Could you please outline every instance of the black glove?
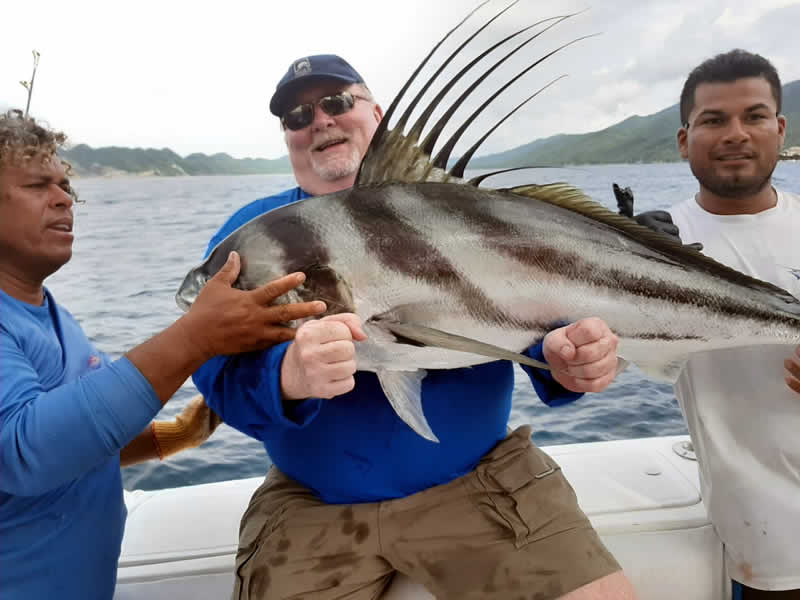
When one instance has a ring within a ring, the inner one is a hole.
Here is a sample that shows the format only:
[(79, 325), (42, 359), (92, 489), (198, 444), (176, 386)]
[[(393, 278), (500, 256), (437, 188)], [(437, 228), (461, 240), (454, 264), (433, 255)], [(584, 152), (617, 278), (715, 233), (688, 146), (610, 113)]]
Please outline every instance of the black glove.
[[(621, 188), (614, 182), (612, 188), (617, 201), (619, 214), (634, 219), (637, 223), (654, 231), (665, 234), (674, 238), (680, 242), (679, 229), (673, 222), (669, 212), (661, 210), (648, 211), (635, 215), (633, 211), (634, 199), (633, 193), (629, 187)], [(697, 243), (687, 245), (699, 251), (702, 250), (702, 244)]]

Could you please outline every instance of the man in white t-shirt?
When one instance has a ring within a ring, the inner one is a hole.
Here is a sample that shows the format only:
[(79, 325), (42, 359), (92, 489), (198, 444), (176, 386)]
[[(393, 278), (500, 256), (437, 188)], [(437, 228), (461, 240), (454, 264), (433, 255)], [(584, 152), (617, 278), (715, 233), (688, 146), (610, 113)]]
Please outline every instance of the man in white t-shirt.
[[(800, 598), (800, 348), (779, 346), (730, 349), (693, 355), (676, 385), (676, 394), (687, 421), (699, 462), (702, 492), (711, 520), (724, 544), (728, 572), (734, 581), (734, 599)], [(772, 283), (800, 298), (800, 196), (773, 188), (770, 180), (785, 138), (786, 120), (781, 113), (781, 84), (776, 70), (765, 58), (739, 49), (708, 59), (691, 72), (681, 93), (680, 110), (682, 126), (677, 135), (679, 149), (699, 183), (699, 193), (669, 210), (684, 242), (702, 242), (704, 253), (744, 273)]]

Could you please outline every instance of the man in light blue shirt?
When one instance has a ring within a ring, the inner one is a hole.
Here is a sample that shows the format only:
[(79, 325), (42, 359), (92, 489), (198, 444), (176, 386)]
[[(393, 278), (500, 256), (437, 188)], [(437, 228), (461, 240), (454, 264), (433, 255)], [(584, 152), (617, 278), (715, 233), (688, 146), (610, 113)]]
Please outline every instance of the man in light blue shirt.
[(58, 304), (42, 282), (72, 258), (73, 193), (65, 165), (55, 154), (66, 138), (62, 133), (51, 131), (16, 110), (0, 115), (0, 596), (4, 600), (112, 598), (126, 513), (120, 471), (120, 451), (134, 439), (193, 371), (214, 355), (256, 350), (293, 337), (293, 331), (275, 324), (323, 311), (324, 303), (271, 307), (270, 302), (303, 281), (297, 273), (247, 293), (231, 287), (239, 271), (239, 257), (233, 253), (224, 268), (211, 280), (190, 311), (166, 329), (113, 362), (97, 350), (68, 311)]

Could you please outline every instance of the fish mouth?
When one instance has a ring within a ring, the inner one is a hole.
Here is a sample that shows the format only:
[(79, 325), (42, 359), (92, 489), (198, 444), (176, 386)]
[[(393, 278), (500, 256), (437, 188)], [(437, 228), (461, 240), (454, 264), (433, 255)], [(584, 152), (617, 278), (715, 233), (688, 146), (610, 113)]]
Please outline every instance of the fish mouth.
[(315, 145), (312, 149), (313, 152), (322, 152), (326, 150), (331, 147), (343, 144), (349, 141), (347, 137), (340, 137), (334, 138), (327, 139)]

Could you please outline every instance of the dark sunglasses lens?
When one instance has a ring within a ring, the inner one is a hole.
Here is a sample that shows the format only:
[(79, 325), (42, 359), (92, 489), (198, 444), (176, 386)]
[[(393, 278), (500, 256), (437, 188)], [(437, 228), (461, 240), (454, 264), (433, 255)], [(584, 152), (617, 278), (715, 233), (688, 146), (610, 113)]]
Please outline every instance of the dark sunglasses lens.
[(313, 106), (309, 104), (305, 104), (296, 107), (286, 113), (283, 118), (284, 125), (289, 129), (294, 131), (302, 129), (310, 124), (313, 119)]
[(355, 101), (353, 96), (347, 92), (343, 92), (338, 94), (324, 97), (320, 99), (319, 104), (323, 111), (330, 116), (337, 116), (349, 111), (353, 108)]

